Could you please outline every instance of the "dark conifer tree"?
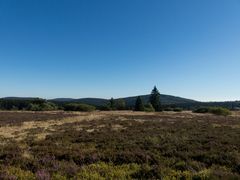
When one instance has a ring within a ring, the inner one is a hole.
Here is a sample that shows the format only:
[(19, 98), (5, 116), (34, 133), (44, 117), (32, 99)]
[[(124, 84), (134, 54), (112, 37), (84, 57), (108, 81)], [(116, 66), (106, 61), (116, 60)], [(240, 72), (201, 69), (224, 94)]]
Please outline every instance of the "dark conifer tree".
[(154, 107), (155, 111), (161, 111), (160, 95), (160, 94), (156, 86), (154, 86), (154, 88), (151, 93), (150, 98), (149, 100), (153, 107)]
[(113, 111), (115, 108), (115, 101), (112, 97), (109, 102), (110, 103), (110, 107)]
[(144, 111), (144, 105), (140, 96), (138, 96), (135, 104), (135, 111)]

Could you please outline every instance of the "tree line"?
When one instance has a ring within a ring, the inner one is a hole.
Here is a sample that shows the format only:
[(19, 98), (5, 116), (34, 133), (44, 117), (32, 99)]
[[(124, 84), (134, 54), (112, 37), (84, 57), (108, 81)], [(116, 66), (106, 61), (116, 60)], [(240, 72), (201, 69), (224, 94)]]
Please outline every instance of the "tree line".
[(150, 101), (146, 104), (144, 104), (142, 99), (141, 96), (138, 96), (136, 100), (135, 105), (134, 107), (127, 107), (124, 99), (120, 99), (114, 100), (116, 99), (111, 98), (108, 104), (105, 106), (100, 107), (101, 110), (127, 110), (144, 111), (152, 112), (155, 111), (161, 111), (160, 93), (157, 88), (156, 86), (155, 86), (151, 93), (149, 100)]
[(205, 103), (197, 102), (178, 104), (172, 104), (166, 105), (161, 103), (161, 96), (159, 91), (156, 86), (155, 86), (151, 92), (150, 96), (147, 102), (145, 98), (143, 102), (142, 96), (139, 96), (135, 99), (134, 97), (135, 105), (128, 105), (130, 104), (128, 99), (115, 99), (111, 98), (105, 105), (101, 105), (81, 103), (76, 101), (70, 102), (61, 102), (51, 101), (39, 98), (25, 99), (13, 99), (15, 98), (0, 99), (0, 110), (16, 110), (39, 111), (51, 111), (56, 110), (77, 111), (89, 111), (100, 110), (104, 111), (125, 110), (144, 111), (148, 112), (169, 111), (176, 111), (178, 112), (183, 110), (192, 110), (194, 111), (200, 108), (205, 107), (203, 108), (212, 107), (223, 107), (232, 110), (236, 110), (240, 109), (240, 101), (232, 102), (213, 102)]
[(54, 103), (48, 101), (44, 99), (36, 98), (32, 99), (1, 99), (0, 102), (0, 109), (3, 110), (18, 110), (35, 111), (47, 111), (58, 110), (58, 106)]
[(49, 111), (56, 110), (77, 111), (85, 111), (104, 110), (108, 111), (111, 110), (126, 110), (147, 111), (157, 111), (161, 110), (160, 95), (160, 94), (156, 87), (153, 88), (149, 101), (149, 103), (145, 104), (144, 105), (141, 96), (137, 98), (135, 107), (128, 107), (124, 99), (116, 99), (111, 98), (108, 103), (104, 106), (96, 106), (88, 104), (81, 103), (75, 102), (52, 102), (41, 98), (17, 99), (12, 98), (12, 99), (7, 98), (5, 99), (0, 99), (0, 110), (16, 110), (37, 111)]

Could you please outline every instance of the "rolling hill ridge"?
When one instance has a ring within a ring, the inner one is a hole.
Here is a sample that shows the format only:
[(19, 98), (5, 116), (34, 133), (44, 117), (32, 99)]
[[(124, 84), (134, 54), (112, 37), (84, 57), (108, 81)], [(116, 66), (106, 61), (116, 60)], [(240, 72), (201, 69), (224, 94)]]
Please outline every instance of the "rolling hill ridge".
[[(78, 99), (66, 98), (57, 98), (55, 99), (51, 99), (50, 101), (58, 103), (71, 102), (83, 103), (98, 106), (102, 106), (106, 105), (109, 101), (109, 99), (93, 98), (82, 98)], [(190, 103), (194, 103), (199, 102), (194, 100), (179, 97), (168, 95), (161, 94), (161, 102), (163, 105), (180, 104)], [(134, 106), (136, 100), (138, 96), (133, 96), (131, 97), (120, 98), (118, 99), (123, 99), (126, 103), (127, 106)], [(141, 95), (141, 97), (144, 103), (148, 103), (150, 95)], [(117, 98), (116, 100), (118, 100)]]

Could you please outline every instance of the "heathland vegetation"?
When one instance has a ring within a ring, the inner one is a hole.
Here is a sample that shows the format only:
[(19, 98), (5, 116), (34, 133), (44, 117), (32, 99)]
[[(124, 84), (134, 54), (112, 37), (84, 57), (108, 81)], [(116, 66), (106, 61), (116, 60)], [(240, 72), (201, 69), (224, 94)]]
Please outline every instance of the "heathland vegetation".
[(7, 180), (23, 179), (30, 180), (52, 180), (81, 179), (113, 179), (240, 179), (240, 141), (238, 140), (240, 135), (240, 114), (236, 112), (231, 116), (219, 116), (208, 114), (198, 114), (187, 112), (169, 112), (153, 113), (121, 111), (77, 113), (75, 112), (26, 112), (4, 111), (0, 113), (0, 120), (1, 124), (0, 131), (0, 179)]

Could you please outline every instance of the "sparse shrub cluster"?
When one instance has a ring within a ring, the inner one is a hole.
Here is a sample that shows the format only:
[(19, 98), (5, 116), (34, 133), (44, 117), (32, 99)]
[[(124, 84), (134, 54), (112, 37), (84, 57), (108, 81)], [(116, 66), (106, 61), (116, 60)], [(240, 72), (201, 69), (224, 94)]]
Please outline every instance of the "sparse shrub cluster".
[(181, 108), (174, 108), (173, 111), (176, 112), (182, 112), (184, 110)]
[(195, 113), (209, 113), (209, 108), (207, 107), (202, 107), (200, 108), (199, 108), (193, 111)]
[(229, 109), (221, 107), (201, 107), (203, 108), (199, 108), (193, 111), (193, 112), (198, 113), (211, 113), (215, 115), (222, 115), (224, 116), (231, 115), (231, 111)]
[(49, 102), (45, 102), (40, 104), (31, 103), (29, 104), (26, 110), (35, 111), (51, 111), (56, 110), (59, 108), (53, 103)]
[(182, 108), (176, 107), (166, 107), (162, 109), (164, 110), (162, 111), (164, 111), (171, 112), (169, 111), (177, 112), (181, 112), (184, 110)]
[(144, 111), (147, 112), (155, 112), (155, 110), (151, 103), (149, 103), (144, 106)]
[(226, 116), (231, 114), (231, 111), (225, 108), (221, 107), (210, 107), (209, 110), (210, 113), (217, 115), (221, 115)]
[(96, 108), (93, 106), (85, 104), (75, 103), (68, 103), (70, 104), (66, 104), (64, 107), (64, 110), (67, 111), (74, 111), (89, 112), (94, 111)]

